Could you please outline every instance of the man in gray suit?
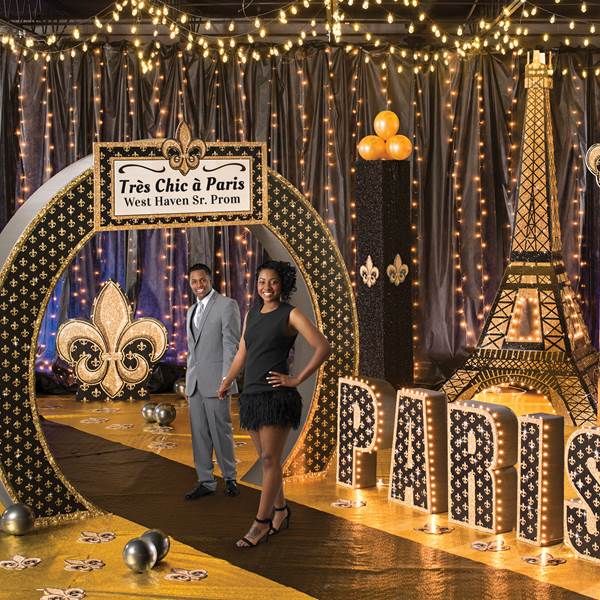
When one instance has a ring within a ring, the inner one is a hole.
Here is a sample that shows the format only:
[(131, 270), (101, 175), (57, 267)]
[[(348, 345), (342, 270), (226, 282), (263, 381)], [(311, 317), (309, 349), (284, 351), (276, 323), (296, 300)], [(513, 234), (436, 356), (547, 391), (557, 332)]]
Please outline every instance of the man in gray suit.
[[(188, 269), (189, 284), (197, 300), (188, 310), (186, 319), (188, 346), (186, 381), (186, 395), (188, 396), (194, 460), (198, 477), (198, 485), (184, 496), (190, 500), (215, 493), (217, 483), (213, 471), (212, 455), (214, 451), (225, 482), (225, 495), (237, 496), (239, 492), (236, 482), (236, 468), (230, 410), (230, 396), (219, 400), (217, 391), (223, 377), (227, 374), (238, 347), (240, 336), (240, 312), (237, 302), (218, 293), (212, 287), (210, 267), (199, 262)], [(229, 392), (237, 392), (235, 381)]]

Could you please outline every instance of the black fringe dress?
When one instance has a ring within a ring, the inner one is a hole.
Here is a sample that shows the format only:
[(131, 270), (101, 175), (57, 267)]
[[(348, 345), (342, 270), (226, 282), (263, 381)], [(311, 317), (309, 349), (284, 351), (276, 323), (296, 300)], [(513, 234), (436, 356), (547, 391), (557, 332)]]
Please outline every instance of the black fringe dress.
[(248, 314), (244, 338), (247, 352), (243, 391), (240, 397), (240, 424), (243, 429), (256, 430), (265, 425), (299, 428), (301, 414), (301, 397), (296, 388), (279, 387), (275, 388), (267, 382), (268, 371), (289, 374), (288, 355), (295, 342), (296, 334), (289, 335), (289, 316), (294, 307), (286, 303), (282, 303), (274, 310), (264, 314), (260, 312), (261, 306), (254, 306)]

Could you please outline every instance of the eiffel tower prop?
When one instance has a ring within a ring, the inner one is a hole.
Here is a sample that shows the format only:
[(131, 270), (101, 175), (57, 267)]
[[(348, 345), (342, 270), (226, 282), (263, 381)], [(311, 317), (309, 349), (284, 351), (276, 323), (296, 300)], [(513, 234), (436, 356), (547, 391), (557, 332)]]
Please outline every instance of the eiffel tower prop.
[(550, 400), (557, 413), (569, 418), (574, 425), (596, 422), (597, 395), (595, 389), (597, 375), (598, 355), (593, 347), (564, 267), (558, 213), (557, 190), (549, 94), (552, 84), (552, 68), (546, 65), (544, 55), (535, 50), (532, 62), (527, 65), (525, 75), (526, 101), (517, 206), (509, 263), (475, 350), (463, 367), (457, 370), (442, 388), (450, 401), (468, 399), (484, 389), (501, 384), (521, 385), (544, 393)]

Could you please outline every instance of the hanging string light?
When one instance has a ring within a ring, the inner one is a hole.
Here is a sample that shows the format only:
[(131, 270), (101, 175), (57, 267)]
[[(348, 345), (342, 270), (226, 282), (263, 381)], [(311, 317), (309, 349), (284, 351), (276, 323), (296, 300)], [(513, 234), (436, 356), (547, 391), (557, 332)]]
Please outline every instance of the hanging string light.
[[(260, 60), (265, 50), (256, 46), (256, 42), (271, 39), (268, 54), (274, 55), (286, 52), (321, 33), (340, 42), (344, 39), (344, 27), (353, 37), (364, 31), (365, 45), (376, 48), (385, 47), (390, 54), (396, 48), (388, 39), (372, 34), (360, 19), (345, 14), (344, 7), (361, 7), (364, 14), (390, 26), (390, 36), (397, 39), (399, 25), (405, 24), (407, 37), (427, 31), (432, 38), (429, 54), (421, 54), (415, 60), (430, 59), (432, 50), (437, 52), (436, 62), (452, 48), (462, 56), (485, 49), (503, 54), (513, 50), (520, 54), (526, 44), (539, 44), (539, 39), (526, 42), (531, 30), (527, 23), (534, 17), (538, 28), (542, 18), (562, 30), (567, 26), (573, 34), (581, 35), (583, 29), (595, 33), (595, 23), (590, 21), (587, 2), (579, 3), (580, 17), (565, 15), (530, 1), (512, 0), (503, 6), (495, 19), (479, 19), (476, 32), (468, 37), (465, 33), (475, 25), (467, 21), (452, 31), (445, 30), (423, 10), (417, 0), (396, 1), (404, 12), (383, 7), (381, 2), (364, 1), (360, 4), (350, 0), (296, 0), (258, 16), (215, 22), (198, 15), (189, 14), (169, 4), (152, 0), (121, 0), (72, 28), (68, 35), (51, 33), (45, 37), (33, 35), (14, 25), (15, 33), (1, 35), (0, 42), (15, 52), (48, 62), (55, 59), (64, 60), (66, 52), (74, 57), (113, 32), (117, 24), (122, 28), (128, 21), (131, 39), (144, 74), (155, 67), (157, 54), (161, 46), (159, 36), (168, 35), (169, 39), (183, 42), (187, 51), (199, 51), (206, 58), (215, 49), (223, 62), (229, 61), (229, 52), (243, 42), (249, 44), (247, 53), (255, 60)], [(323, 6), (330, 18), (320, 28), (315, 18), (307, 25), (302, 10)], [(295, 33), (284, 42), (275, 42), (275, 37), (282, 37), (277, 28), (292, 21)], [(544, 43), (552, 43), (549, 29), (541, 34)], [(570, 34), (561, 41), (566, 45), (574, 43)], [(143, 42), (151, 29), (153, 44)], [(589, 45), (590, 39), (586, 36), (581, 43), (584, 47)]]

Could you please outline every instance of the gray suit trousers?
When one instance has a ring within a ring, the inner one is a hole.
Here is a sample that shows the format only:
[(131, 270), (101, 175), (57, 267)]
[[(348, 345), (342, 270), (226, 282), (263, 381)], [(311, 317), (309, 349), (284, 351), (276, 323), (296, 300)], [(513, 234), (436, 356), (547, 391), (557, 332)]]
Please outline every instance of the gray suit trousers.
[(236, 480), (236, 465), (234, 453), (233, 432), (230, 413), (230, 396), (223, 399), (215, 397), (204, 397), (196, 390), (189, 399), (189, 409), (194, 460), (199, 482), (211, 489), (216, 489), (217, 482), (213, 474), (213, 465), (212, 460), (213, 448), (224, 479)]

